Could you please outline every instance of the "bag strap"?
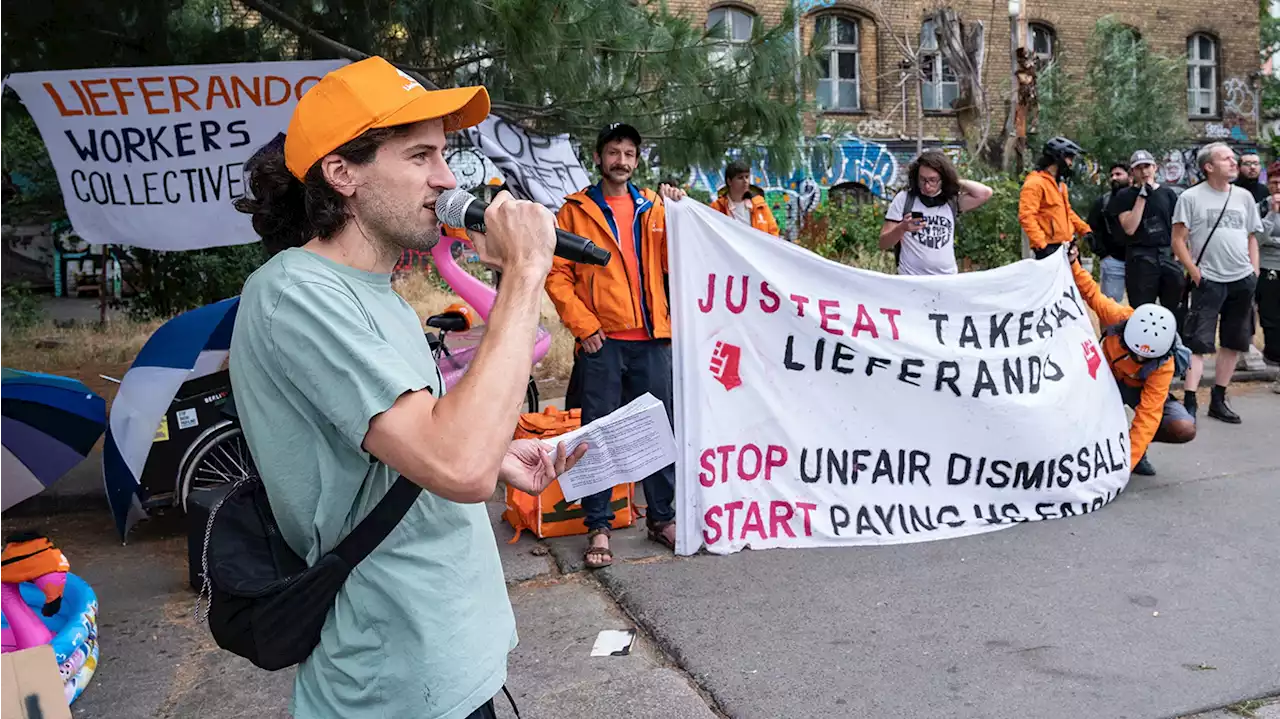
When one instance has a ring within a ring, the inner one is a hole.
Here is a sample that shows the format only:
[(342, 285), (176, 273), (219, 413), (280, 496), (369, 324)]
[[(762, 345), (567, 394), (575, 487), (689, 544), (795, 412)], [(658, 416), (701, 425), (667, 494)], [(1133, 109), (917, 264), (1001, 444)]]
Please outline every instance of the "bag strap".
[(347, 562), (349, 566), (354, 567), (376, 548), (400, 522), (421, 493), (422, 488), (401, 475), (374, 508), (332, 551)]
[(1196, 260), (1196, 266), (1199, 267), (1208, 246), (1220, 224), (1231, 199), (1234, 185), (1229, 185), (1228, 196), (1219, 215)]

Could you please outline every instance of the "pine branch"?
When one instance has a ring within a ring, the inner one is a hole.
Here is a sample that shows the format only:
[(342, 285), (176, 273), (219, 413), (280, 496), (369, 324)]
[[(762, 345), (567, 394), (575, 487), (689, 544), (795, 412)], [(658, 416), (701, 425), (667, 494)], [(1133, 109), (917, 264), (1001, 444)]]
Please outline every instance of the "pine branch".
[(431, 67), (417, 67), (401, 65), (401, 69), (423, 74), (450, 73), (471, 64), (489, 60), (495, 60), (506, 56), (506, 52), (486, 52), (477, 55), (473, 55), (450, 62), (444, 65)]
[[(299, 20), (263, 0), (241, 0), (245, 6), (257, 12), (265, 18), (288, 30), (310, 44), (336, 54), (341, 57), (354, 61), (358, 61), (370, 58), (370, 54), (336, 41), (309, 27)], [(439, 90), (439, 86), (429, 80), (420, 73), (410, 68), (401, 68), (429, 90)]]

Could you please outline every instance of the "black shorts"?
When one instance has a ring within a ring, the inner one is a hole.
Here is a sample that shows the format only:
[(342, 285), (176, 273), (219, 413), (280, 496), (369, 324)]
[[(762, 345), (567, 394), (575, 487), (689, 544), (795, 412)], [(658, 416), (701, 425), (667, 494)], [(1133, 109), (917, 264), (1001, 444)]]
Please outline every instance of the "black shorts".
[(1219, 341), (1223, 348), (1244, 352), (1249, 350), (1254, 332), (1254, 297), (1257, 277), (1252, 274), (1233, 282), (1223, 283), (1202, 279), (1200, 285), (1192, 287), (1189, 308), (1182, 331), (1183, 342), (1195, 354), (1210, 354), (1216, 351), (1214, 336), (1216, 327)]

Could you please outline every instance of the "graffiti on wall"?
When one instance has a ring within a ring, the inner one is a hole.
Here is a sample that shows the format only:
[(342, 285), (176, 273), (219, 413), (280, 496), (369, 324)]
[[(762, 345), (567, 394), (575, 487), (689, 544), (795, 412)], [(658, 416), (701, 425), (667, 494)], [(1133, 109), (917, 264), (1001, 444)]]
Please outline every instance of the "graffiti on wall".
[(485, 185), (500, 185), (503, 181), (502, 176), (498, 169), (484, 154), (474, 147), (466, 146), (452, 150), (446, 160), (456, 179), (458, 187), (469, 191), (477, 187)]
[(1224, 114), (1236, 116), (1242, 118), (1252, 118), (1255, 108), (1255, 97), (1252, 89), (1247, 81), (1238, 77), (1233, 77), (1225, 80), (1222, 87), (1223, 95), (1223, 104)]
[[(762, 189), (784, 236), (794, 241), (802, 218), (814, 210), (823, 201), (831, 187), (854, 186), (886, 199), (903, 181), (902, 174), (909, 158), (901, 157), (883, 144), (860, 138), (848, 138), (833, 143), (823, 142), (807, 150), (807, 159), (800, 168), (788, 174), (769, 172), (766, 162), (752, 165), (752, 184)], [(706, 169), (698, 168), (692, 171), (688, 180), (690, 186), (704, 190), (714, 197), (725, 184), (722, 167)]]

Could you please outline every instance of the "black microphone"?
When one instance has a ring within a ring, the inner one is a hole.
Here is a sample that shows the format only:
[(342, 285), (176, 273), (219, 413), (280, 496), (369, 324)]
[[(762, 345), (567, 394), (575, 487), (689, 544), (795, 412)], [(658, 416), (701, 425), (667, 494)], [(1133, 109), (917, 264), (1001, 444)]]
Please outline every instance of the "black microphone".
[[(460, 189), (452, 189), (442, 192), (436, 202), (436, 215), (441, 222), (452, 227), (463, 227), (481, 232), (485, 231), (484, 213), (489, 204)], [(611, 258), (611, 252), (600, 248), (589, 240), (556, 227), (556, 245), (554, 253), (557, 257), (576, 262), (604, 266), (608, 264)]]

